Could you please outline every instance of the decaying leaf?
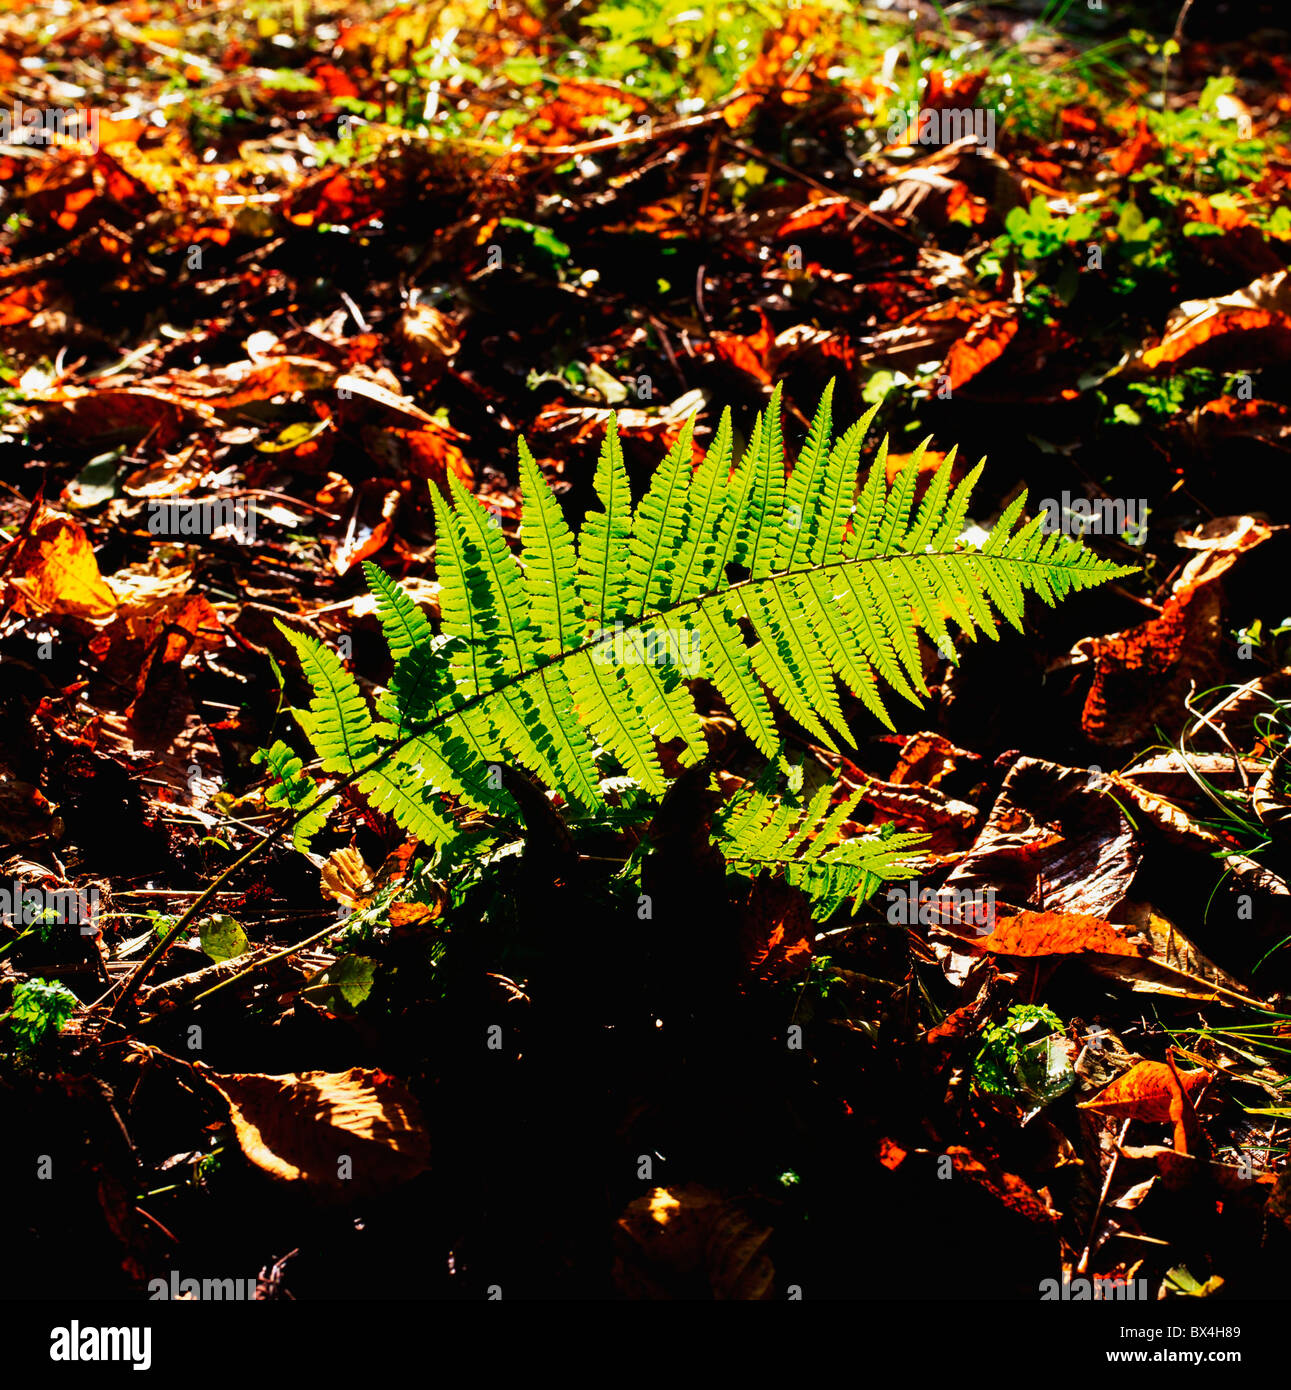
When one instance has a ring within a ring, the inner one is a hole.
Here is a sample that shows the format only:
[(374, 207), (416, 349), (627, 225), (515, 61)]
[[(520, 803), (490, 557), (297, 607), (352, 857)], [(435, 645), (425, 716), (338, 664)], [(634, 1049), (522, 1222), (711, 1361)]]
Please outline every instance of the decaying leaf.
[(636, 1299), (710, 1298), (716, 1300), (765, 1300), (773, 1297), (775, 1272), (766, 1249), (773, 1230), (751, 1217), (741, 1203), (700, 1185), (690, 1184), (672, 1189), (657, 1187), (631, 1204), (618, 1222), (616, 1237), (615, 1282), (623, 1296)]
[(279, 1075), (203, 1073), (228, 1102), (238, 1142), (248, 1160), (276, 1178), (299, 1185), (322, 1197), (336, 1201), (385, 1189), (422, 1173), (430, 1164), (430, 1145), (418, 1103), (401, 1081), (378, 1070), (355, 1068), (340, 1073), (312, 1072)]

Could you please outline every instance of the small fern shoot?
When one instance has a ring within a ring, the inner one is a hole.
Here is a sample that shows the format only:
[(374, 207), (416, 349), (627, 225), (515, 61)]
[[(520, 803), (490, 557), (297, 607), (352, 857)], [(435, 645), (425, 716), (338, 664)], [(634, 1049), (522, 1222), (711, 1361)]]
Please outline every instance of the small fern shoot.
[(837, 788), (826, 782), (806, 804), (774, 795), (756, 783), (744, 787), (727, 800), (715, 818), (713, 840), (731, 871), (755, 878), (762, 872), (783, 876), (788, 885), (802, 889), (812, 903), (814, 920), (824, 921), (850, 897), (856, 907), (878, 889), (882, 882), (906, 880), (918, 871), (927, 835), (915, 832), (879, 834), (844, 838), (844, 827), (862, 798), (859, 788), (830, 809)]

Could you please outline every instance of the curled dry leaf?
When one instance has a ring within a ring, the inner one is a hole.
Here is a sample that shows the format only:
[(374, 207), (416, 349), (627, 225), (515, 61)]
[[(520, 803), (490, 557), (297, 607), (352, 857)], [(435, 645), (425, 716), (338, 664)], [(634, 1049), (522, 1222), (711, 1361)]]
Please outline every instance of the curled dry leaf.
[(1151, 369), (1193, 358), (1205, 347), (1207, 360), (1222, 354), (1229, 342), (1217, 343), (1218, 338), (1239, 342), (1244, 362), (1255, 352), (1255, 335), (1266, 341), (1274, 354), (1284, 353), (1291, 344), (1291, 277), (1285, 269), (1258, 279), (1234, 293), (1209, 299), (1184, 302), (1169, 318), (1164, 335), (1156, 346), (1142, 350), (1138, 359), (1142, 366)]
[(961, 769), (975, 770), (981, 766), (982, 760), (979, 755), (957, 747), (942, 735), (934, 732), (921, 732), (905, 737), (896, 765), (887, 780), (894, 784), (919, 784), (929, 787), (934, 787)]
[(1086, 769), (1068, 768), (1042, 759), (1017, 758), (1007, 775), (986, 822), (970, 850), (948, 878), (945, 886), (960, 891), (994, 889), (1000, 901), (1107, 918), (1123, 903), (1142, 859), (1142, 848), (1129, 823), (1114, 800), (1103, 792), (1101, 780)]
[(358, 909), (367, 905), (374, 891), (370, 873), (357, 850), (348, 847), (335, 850), (321, 867), (320, 874), (322, 891), (334, 900), (349, 908)]
[(1193, 687), (1207, 690), (1223, 678), (1223, 596), (1217, 580), (1233, 566), (1239, 556), (1268, 540), (1273, 531), (1266, 523), (1246, 516), (1215, 519), (1197, 532), (1176, 537), (1176, 543), (1199, 552), (1185, 567), (1159, 615), (1134, 628), (1119, 633), (1087, 639), (1076, 646), (1074, 655), (1095, 661), (1095, 673), (1082, 710), (1082, 724), (1087, 736), (1102, 744), (1115, 746), (1150, 742), (1158, 725), (1168, 727)]
[(240, 1147), (251, 1162), (280, 1180), (301, 1184), (315, 1194), (336, 1200), (384, 1189), (422, 1173), (430, 1164), (430, 1145), (418, 1103), (401, 1081), (378, 1070), (355, 1068), (339, 1073), (314, 1072), (280, 1075), (203, 1073), (227, 1101)]
[(720, 1301), (757, 1301), (771, 1298), (775, 1270), (766, 1249), (772, 1235), (772, 1228), (762, 1225), (737, 1201), (702, 1186), (691, 1184), (671, 1189), (659, 1187), (630, 1204), (619, 1221), (616, 1236), (615, 1283), (628, 1298), (656, 1300), (705, 1297)]

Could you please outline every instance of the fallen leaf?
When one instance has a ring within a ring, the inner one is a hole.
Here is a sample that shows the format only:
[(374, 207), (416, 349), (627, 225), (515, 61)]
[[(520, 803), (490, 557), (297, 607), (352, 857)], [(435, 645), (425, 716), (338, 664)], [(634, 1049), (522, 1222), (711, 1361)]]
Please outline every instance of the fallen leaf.
[(1101, 954), (1137, 956), (1141, 951), (1126, 939), (1123, 930), (1100, 918), (1072, 913), (1026, 911), (1010, 918), (997, 918), (992, 934), (978, 939), (978, 944), (982, 949), (999, 954), (1024, 957), (1094, 953)]
[(1175, 1080), (1176, 1073), (1168, 1064), (1143, 1060), (1110, 1084), (1092, 1100), (1080, 1103), (1079, 1107), (1122, 1119), (1132, 1119), (1152, 1123), (1172, 1123), (1172, 1106), (1181, 1084), (1190, 1101), (1208, 1082), (1212, 1074), (1204, 1070), (1178, 1073), (1179, 1081)]
[(1262, 277), (1234, 293), (1209, 299), (1183, 302), (1170, 316), (1159, 344), (1139, 351), (1137, 361), (1148, 370), (1190, 359), (1206, 348), (1205, 361), (1210, 362), (1232, 345), (1242, 365), (1254, 359), (1278, 360), (1291, 350), (1291, 277), (1285, 269)]
[(380, 1071), (353, 1068), (342, 1073), (308, 1072), (282, 1075), (202, 1073), (228, 1102), (239, 1145), (249, 1161), (280, 1180), (299, 1184), (334, 1201), (381, 1191), (428, 1169), (431, 1150), (418, 1103), (401, 1081)]
[(772, 1297), (775, 1271), (766, 1249), (773, 1231), (753, 1218), (738, 1201), (695, 1183), (679, 1187), (658, 1188), (632, 1202), (616, 1225), (614, 1278), (621, 1295), (633, 1299), (664, 1300), (687, 1298), (708, 1298), (719, 1301), (762, 1301)]
[(18, 552), (7, 577), (15, 593), (12, 600), (16, 612), (43, 616), (100, 619), (109, 617), (117, 610), (117, 597), (101, 575), (95, 554), (84, 529), (72, 518), (47, 510), (41, 514), (30, 535), (16, 542)]

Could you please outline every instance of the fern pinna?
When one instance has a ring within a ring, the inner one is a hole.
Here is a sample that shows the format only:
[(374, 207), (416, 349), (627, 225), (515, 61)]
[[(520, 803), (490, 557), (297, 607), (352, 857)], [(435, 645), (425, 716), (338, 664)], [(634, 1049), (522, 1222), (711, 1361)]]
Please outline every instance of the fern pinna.
[[(997, 614), (1020, 630), (1025, 593), (1036, 592), (1047, 604), (1127, 571), (1060, 535), (1043, 533), (1041, 516), (1020, 526), (1026, 494), (1014, 499), (980, 547), (960, 540), (981, 463), (951, 490), (952, 451), (914, 507), (921, 449), (889, 486), (886, 437), (862, 482), (859, 451), (876, 408), (833, 439), (830, 383), (795, 464), (786, 472), (778, 386), (735, 466), (730, 411), (724, 413), (702, 463), (693, 466), (691, 419), (635, 506), (612, 414), (593, 480), (599, 504), (575, 535), (525, 443), (519, 445), (522, 518), (518, 555), (484, 505), (453, 477), (448, 498), (433, 488), (441, 617), (439, 632), (402, 588), (374, 564), (364, 565), (395, 665), (391, 684), (372, 712), (356, 680), (324, 644), (284, 627), (314, 691), (309, 709), (297, 713), (326, 773), (340, 777), (423, 841), (442, 843), (453, 835), (453, 800), (497, 814), (515, 814), (499, 765), (516, 763), (569, 801), (594, 808), (603, 801), (598, 757), (608, 752), (649, 794), (666, 789), (658, 745), (675, 742), (683, 765), (703, 759), (707, 745), (690, 683), (707, 679), (756, 746), (771, 758), (782, 745), (772, 700), (818, 742), (832, 749), (849, 742), (839, 682), (890, 728), (885, 688), (917, 704), (927, 694), (917, 642), (923, 632), (954, 660), (951, 632), (996, 639)], [(282, 799), (316, 826), (328, 805), (295, 766)], [(280, 745), (269, 761), (291, 758)]]

